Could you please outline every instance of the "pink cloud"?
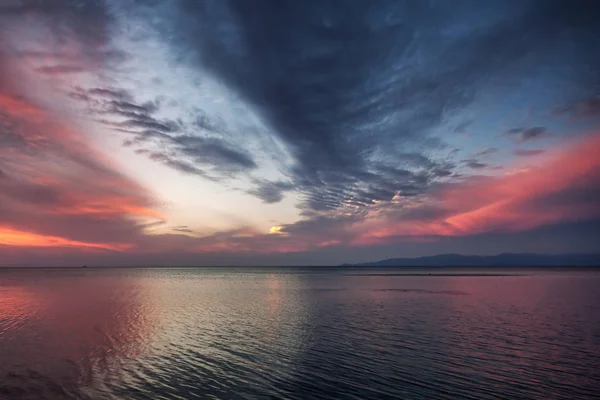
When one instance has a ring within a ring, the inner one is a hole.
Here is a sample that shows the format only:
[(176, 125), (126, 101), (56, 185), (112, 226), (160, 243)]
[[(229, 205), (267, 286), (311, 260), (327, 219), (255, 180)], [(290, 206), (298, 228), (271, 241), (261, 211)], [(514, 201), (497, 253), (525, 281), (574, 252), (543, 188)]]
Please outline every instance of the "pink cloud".
[[(160, 215), (153, 206), (153, 196), (148, 191), (118, 172), (108, 159), (87, 144), (83, 135), (65, 117), (61, 117), (32, 100), (15, 86), (0, 82), (0, 128), (3, 133), (0, 145), (0, 245), (39, 248), (55, 247), (123, 251), (131, 247), (144, 234), (133, 218), (158, 219)], [(0, 58), (0, 70), (6, 71), (6, 63)]]
[(54, 65), (50, 66), (44, 66), (36, 68), (36, 71), (44, 74), (51, 75), (59, 75), (77, 73), (85, 72), (87, 70), (80, 66), (68, 65)]
[(599, 199), (590, 197), (600, 192), (600, 134), (595, 134), (568, 148), (551, 150), (538, 166), (516, 166), (513, 171), (498, 177), (473, 177), (459, 183), (447, 184), (431, 194), (421, 203), (412, 208), (408, 207), (410, 214), (418, 215), (427, 208), (435, 210), (434, 217), (427, 217), (428, 213), (423, 212), (423, 217), (403, 219), (402, 215), (407, 212), (407, 207), (402, 207), (393, 223), (382, 220), (370, 223), (366, 232), (357, 235), (354, 244), (370, 244), (386, 241), (393, 237), (404, 236), (450, 236), (473, 235), (494, 231), (521, 231), (555, 223), (577, 221), (600, 217)]

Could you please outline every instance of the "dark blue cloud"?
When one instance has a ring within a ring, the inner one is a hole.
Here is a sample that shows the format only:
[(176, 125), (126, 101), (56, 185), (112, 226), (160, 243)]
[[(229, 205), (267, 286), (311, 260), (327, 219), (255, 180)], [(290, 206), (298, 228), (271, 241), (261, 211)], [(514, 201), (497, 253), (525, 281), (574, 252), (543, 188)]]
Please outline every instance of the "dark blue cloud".
[(73, 98), (85, 102), (92, 113), (100, 117), (100, 122), (128, 135), (125, 146), (137, 146), (137, 154), (148, 154), (152, 160), (160, 162), (167, 166), (188, 174), (196, 175), (213, 180), (219, 177), (232, 175), (257, 168), (257, 164), (251, 155), (238, 144), (225, 140), (222, 134), (226, 132), (226, 127), (200, 112), (191, 128), (212, 132), (213, 136), (197, 135), (189, 131), (190, 127), (185, 127), (178, 121), (155, 117), (160, 108), (159, 101), (138, 104), (134, 102), (133, 95), (126, 91), (112, 88), (94, 88), (88, 89), (76, 88), (69, 94)]
[(465, 165), (470, 168), (473, 169), (484, 169), (489, 167), (489, 165), (473, 159), (469, 159), (471, 160), (464, 160)]
[(514, 154), (521, 157), (528, 157), (540, 155), (545, 153), (545, 150), (541, 149), (537, 149), (527, 150), (517, 149), (519, 150), (515, 150)]
[(529, 128), (513, 128), (509, 130), (504, 133), (505, 136), (510, 137), (514, 139), (516, 143), (521, 143), (540, 138), (546, 134), (546, 128), (542, 127), (531, 127)]
[[(434, 128), (444, 125), (448, 117), (473, 102), (480, 92), (501, 82), (517, 82), (519, 74), (533, 74), (538, 65), (552, 61), (565, 42), (578, 43), (572, 63), (598, 63), (598, 56), (590, 52), (596, 47), (598, 7), (594, 1), (529, 1), (491, 4), (472, 1), (442, 2), (410, 1), (335, 1), (281, 2), (276, 0), (244, 1), (190, 1), (181, 1), (182, 11), (177, 21), (171, 25), (173, 52), (196, 56), (200, 67), (211, 72), (257, 109), (280, 138), (289, 145), (296, 160), (295, 167), (287, 171), (296, 188), (304, 197), (303, 209), (315, 211), (330, 210), (359, 198), (354, 204), (367, 204), (373, 200), (389, 199), (395, 191), (409, 187), (415, 191), (423, 191), (444, 176), (451, 176), (456, 165), (448, 164), (438, 169), (431, 153), (445, 150), (445, 140), (432, 134)], [(510, 131), (517, 141), (525, 141), (541, 136), (545, 129), (534, 127)], [(428, 162), (409, 168), (398, 168), (405, 173), (404, 178), (381, 173), (382, 169), (413, 163), (415, 154)], [(473, 161), (471, 168), (483, 168), (485, 164)]]
[(247, 192), (259, 198), (264, 201), (263, 202), (268, 204), (280, 202), (283, 199), (285, 192), (292, 190), (294, 188), (293, 184), (289, 182), (277, 181), (274, 182), (270, 181), (265, 181), (261, 182), (257, 182), (256, 187)]

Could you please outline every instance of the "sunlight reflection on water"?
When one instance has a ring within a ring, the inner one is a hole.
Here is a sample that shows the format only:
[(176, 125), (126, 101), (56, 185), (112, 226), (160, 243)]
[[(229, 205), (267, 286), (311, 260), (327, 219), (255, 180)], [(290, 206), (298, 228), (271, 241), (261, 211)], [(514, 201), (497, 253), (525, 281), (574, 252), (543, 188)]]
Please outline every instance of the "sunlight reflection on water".
[(586, 399), (600, 393), (600, 299), (598, 292), (600, 273), (539, 273), (508, 276), (413, 276), (404, 272), (375, 271), (256, 269), (92, 269), (88, 270), (2, 270), (0, 278), (0, 398), (15, 399), (260, 398), (474, 398), (543, 398)]

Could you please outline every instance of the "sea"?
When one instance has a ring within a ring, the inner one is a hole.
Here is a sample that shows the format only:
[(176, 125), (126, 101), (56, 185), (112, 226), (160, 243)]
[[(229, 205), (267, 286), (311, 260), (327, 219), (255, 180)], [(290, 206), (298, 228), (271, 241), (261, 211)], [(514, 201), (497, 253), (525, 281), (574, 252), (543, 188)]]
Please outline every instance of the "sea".
[(354, 399), (600, 399), (600, 272), (592, 269), (519, 269), (299, 268), (190, 268), (186, 269), (82, 268), (74, 269), (0, 269), (0, 399)]

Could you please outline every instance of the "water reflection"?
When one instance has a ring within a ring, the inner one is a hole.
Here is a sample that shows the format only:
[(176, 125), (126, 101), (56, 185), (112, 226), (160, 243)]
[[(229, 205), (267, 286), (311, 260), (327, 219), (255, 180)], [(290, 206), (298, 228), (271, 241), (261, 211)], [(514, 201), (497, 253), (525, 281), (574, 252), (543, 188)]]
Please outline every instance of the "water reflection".
[(571, 394), (572, 398), (585, 398), (591, 393), (598, 392), (595, 386), (600, 376), (597, 372), (600, 367), (598, 355), (600, 341), (592, 339), (600, 333), (600, 318), (598, 306), (600, 297), (592, 287), (598, 283), (597, 276), (592, 275), (589, 280), (573, 280), (572, 276), (555, 274), (542, 276), (511, 277), (493, 282), (484, 278), (466, 278), (450, 280), (447, 284), (457, 290), (469, 289), (474, 294), (469, 301), (449, 301), (449, 327), (443, 340), (457, 345), (449, 347), (449, 352), (455, 360), (471, 360), (464, 370), (471, 380), (485, 382), (502, 389), (506, 395), (515, 398), (523, 391), (515, 382), (537, 388), (540, 398), (555, 398), (554, 389)]
[(378, 398), (521, 398), (588, 398), (600, 388), (600, 300), (596, 289), (600, 275), (503, 277), (451, 276), (440, 277), (344, 273), (340, 271), (250, 270), (141, 270), (51, 271), (0, 271), (0, 398), (20, 399), (255, 398), (337, 399)]
[(0, 341), (0, 359), (11, 361), (1, 363), (2, 391), (12, 398), (69, 398), (89, 387), (97, 379), (106, 380), (129, 360), (139, 354), (140, 345), (148, 336), (149, 323), (140, 303), (136, 299), (138, 293), (135, 282), (130, 277), (99, 274), (93, 279), (83, 279), (82, 275), (74, 272), (44, 271), (13, 271), (10, 282), (2, 275), (0, 319), (3, 335)]
[(0, 298), (2, 302), (0, 304), (0, 340), (8, 341), (14, 339), (13, 335), (19, 328), (23, 324), (35, 317), (36, 313), (40, 309), (40, 305), (36, 298), (35, 294), (25, 288), (3, 285), (0, 288)]
[(281, 289), (282, 291), (281, 277), (274, 274), (268, 274), (266, 281), (266, 286), (268, 290), (265, 297), (268, 307), (269, 312), (271, 317), (276, 321), (278, 320), (282, 298)]
[(154, 295), (146, 297), (148, 308), (153, 309), (159, 319), (159, 333), (153, 340), (149, 358), (141, 368), (164, 368), (167, 364), (172, 374), (155, 375), (153, 384), (174, 388), (180, 393), (200, 395), (213, 394), (223, 397), (240, 396), (256, 396), (261, 392), (257, 389), (262, 385), (274, 392), (278, 390), (275, 383), (284, 376), (290, 364), (294, 364), (296, 354), (302, 347), (302, 324), (306, 311), (301, 298), (302, 291), (297, 291), (297, 277), (292, 275), (232, 274), (217, 272), (205, 275), (193, 270), (181, 270), (164, 280), (148, 279), (148, 290)]

